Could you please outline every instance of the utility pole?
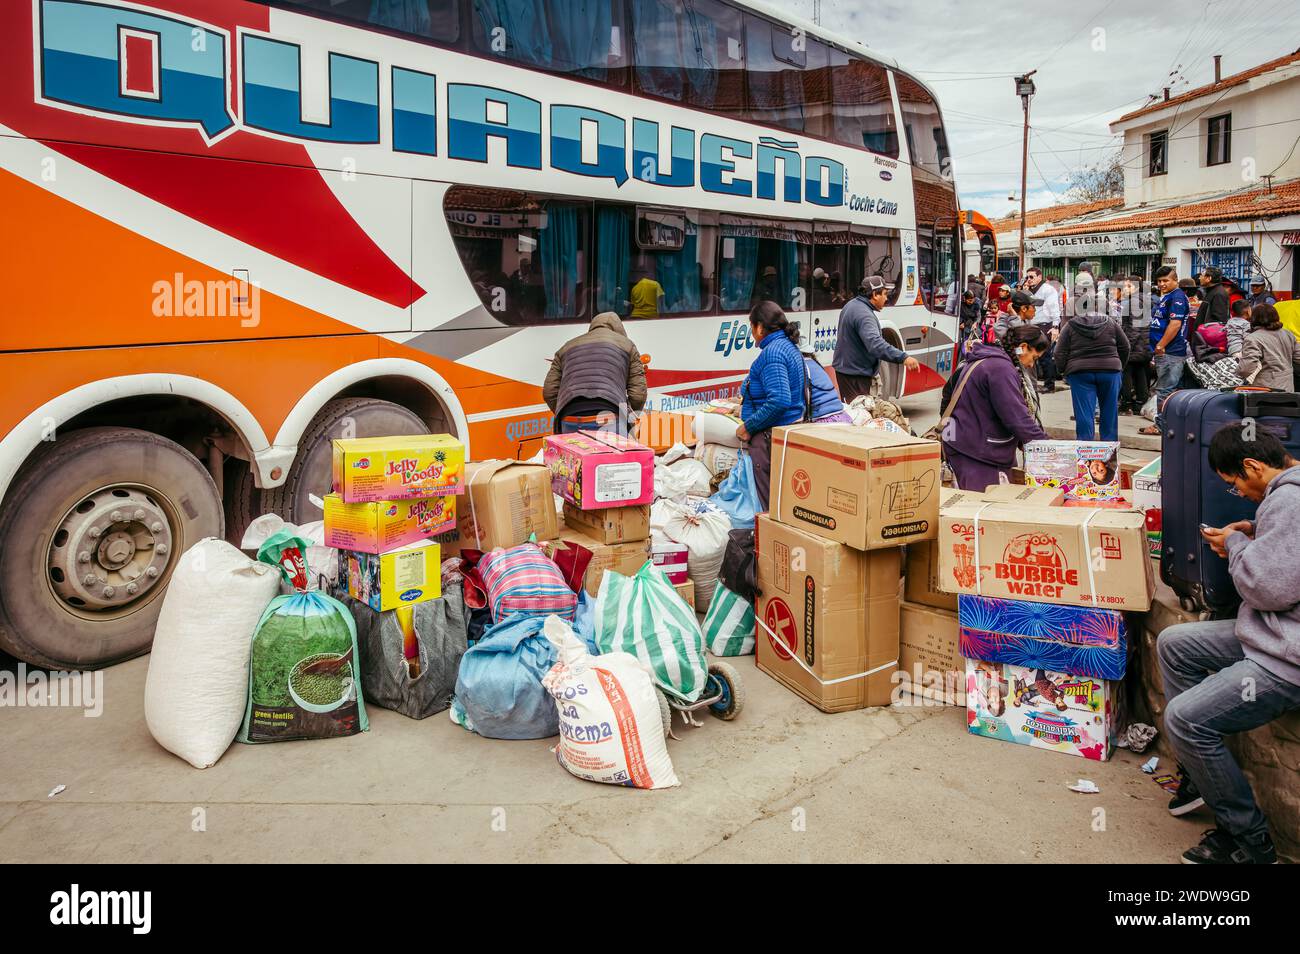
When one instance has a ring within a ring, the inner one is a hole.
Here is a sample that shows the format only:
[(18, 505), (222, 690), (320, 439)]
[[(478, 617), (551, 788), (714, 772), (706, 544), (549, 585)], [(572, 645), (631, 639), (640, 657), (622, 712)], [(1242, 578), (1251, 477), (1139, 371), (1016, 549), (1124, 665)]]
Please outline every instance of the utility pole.
[(1026, 204), (1029, 128), (1029, 108), (1030, 100), (1035, 91), (1035, 86), (1031, 77), (1038, 71), (1034, 70), (1015, 78), (1016, 92), (1022, 99), (1024, 119), (1023, 132), (1021, 189), (1020, 202), (1020, 234), (1018, 268), (1022, 282), (1026, 271), (1025, 254)]

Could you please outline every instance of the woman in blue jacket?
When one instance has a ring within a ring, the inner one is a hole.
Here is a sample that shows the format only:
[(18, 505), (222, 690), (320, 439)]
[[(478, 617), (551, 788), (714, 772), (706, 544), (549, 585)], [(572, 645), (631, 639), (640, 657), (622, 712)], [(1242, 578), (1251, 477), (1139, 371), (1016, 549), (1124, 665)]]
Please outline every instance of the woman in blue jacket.
[(760, 349), (742, 386), (742, 423), (736, 435), (747, 444), (753, 466), (756, 489), (764, 510), (768, 507), (770, 475), (771, 428), (807, 421), (818, 423), (852, 423), (827, 374), (815, 360), (805, 359), (798, 346), (800, 335), (798, 327), (790, 323), (779, 304), (764, 300), (754, 307), (750, 316), (750, 333)]

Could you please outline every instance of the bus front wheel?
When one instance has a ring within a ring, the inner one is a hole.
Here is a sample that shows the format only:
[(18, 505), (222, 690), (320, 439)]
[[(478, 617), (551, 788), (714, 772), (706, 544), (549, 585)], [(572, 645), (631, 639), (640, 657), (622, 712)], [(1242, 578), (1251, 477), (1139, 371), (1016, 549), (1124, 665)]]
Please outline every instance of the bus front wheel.
[(204, 537), (223, 535), (222, 499), (205, 467), (179, 444), (147, 431), (116, 427), (95, 427), (69, 432), (36, 454), (10, 487), (0, 511), (0, 648), (32, 664), (61, 669), (94, 669), (148, 651), (167, 582), (179, 556)]

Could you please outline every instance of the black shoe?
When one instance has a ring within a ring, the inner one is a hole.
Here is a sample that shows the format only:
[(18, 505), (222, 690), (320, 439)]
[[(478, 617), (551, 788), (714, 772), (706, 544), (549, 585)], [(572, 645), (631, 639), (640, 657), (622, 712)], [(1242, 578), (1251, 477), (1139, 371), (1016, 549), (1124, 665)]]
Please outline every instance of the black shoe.
[(1177, 793), (1170, 801), (1168, 807), (1170, 814), (1179, 817), (1203, 807), (1205, 803), (1203, 798), (1189, 776), (1180, 770), (1180, 785)]
[(1217, 828), (1205, 831), (1201, 843), (1183, 853), (1182, 858), (1184, 864), (1277, 864), (1276, 848), (1266, 834), (1259, 843), (1252, 843), (1237, 839), (1221, 829)]

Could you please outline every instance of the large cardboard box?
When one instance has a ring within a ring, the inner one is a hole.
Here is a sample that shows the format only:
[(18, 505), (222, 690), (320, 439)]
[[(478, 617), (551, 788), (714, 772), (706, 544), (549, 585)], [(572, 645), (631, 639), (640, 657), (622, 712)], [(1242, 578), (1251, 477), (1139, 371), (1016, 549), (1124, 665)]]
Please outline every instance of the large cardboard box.
[(650, 558), (649, 541), (645, 540), (614, 544), (605, 544), (578, 531), (565, 528), (556, 539), (543, 545), (549, 555), (572, 544), (584, 547), (593, 553), (584, 580), (584, 588), (592, 598), (598, 594), (601, 581), (607, 571), (612, 570), (626, 576), (631, 576), (641, 569)]
[(583, 510), (566, 501), (563, 505), (563, 513), (566, 526), (608, 544), (646, 540), (650, 534), (650, 507), (646, 505), (630, 507), (607, 508), (599, 510)]
[(1134, 511), (1091, 508), (1049, 507), (1033, 508), (964, 498), (943, 507), (939, 527), (940, 585), (948, 592), (1131, 611), (1148, 611), (1154, 594), (1154, 579), (1147, 553), (1144, 518)]
[(899, 627), (900, 549), (860, 551), (759, 515), (756, 526), (759, 598), (756, 602), (757, 667), (823, 711), (835, 712), (890, 704), (898, 661)]
[[(955, 613), (957, 609), (957, 594), (945, 592), (939, 585), (939, 571), (938, 546), (936, 540), (910, 543), (907, 548), (905, 591), (905, 599), (910, 602)], [(940, 488), (940, 507), (964, 499), (985, 500), (984, 495), (969, 491), (964, 491), (948, 488)]]
[(797, 425), (772, 429), (770, 504), (772, 517), (789, 526), (801, 527), (820, 536), (861, 550), (893, 547), (916, 540), (935, 539), (940, 495), (940, 444), (904, 434), (835, 425)]
[(332, 443), (332, 488), (347, 503), (398, 500), (461, 493), (466, 451), (462, 442), (447, 434), (390, 437), (335, 439)]
[(324, 545), (328, 547), (371, 553), (382, 553), (456, 529), (456, 495), (360, 503), (345, 503), (340, 494), (330, 493), (323, 498)]
[(967, 660), (967, 717), (969, 733), (1100, 761), (1108, 760), (1115, 748), (1117, 684), (1092, 678), (995, 662)]
[(961, 653), (964, 657), (1119, 681), (1125, 675), (1127, 656), (1127, 630), (1124, 613), (1114, 610), (1007, 599), (961, 595), (958, 616)]
[(345, 595), (368, 605), (376, 611), (385, 611), (438, 598), (441, 594), (441, 554), (439, 545), (431, 541), (422, 541), (387, 553), (374, 554), (343, 550), (339, 551), (339, 571), (335, 586), (336, 595)]
[(588, 510), (651, 504), (654, 493), (654, 452), (640, 443), (613, 433), (598, 430), (548, 436), (544, 443), (544, 460), (551, 473), (553, 492), (580, 509)]
[(957, 614), (905, 602), (901, 605), (900, 624), (899, 685), (925, 700), (950, 705), (965, 705), (965, 664), (960, 652)]
[(551, 488), (550, 470), (544, 466), (505, 460), (491, 460), (466, 464), (466, 494), (459, 507), (458, 526), (461, 548), (489, 551), (497, 547), (508, 548), (524, 543), (535, 533), (538, 540), (554, 539), (560, 531)]
[(1006, 503), (1013, 503), (1029, 506), (1061, 506), (1065, 499), (1064, 491), (1059, 488), (1046, 486), (1042, 487), (1027, 486), (1007, 483), (990, 485), (983, 493), (985, 499)]

